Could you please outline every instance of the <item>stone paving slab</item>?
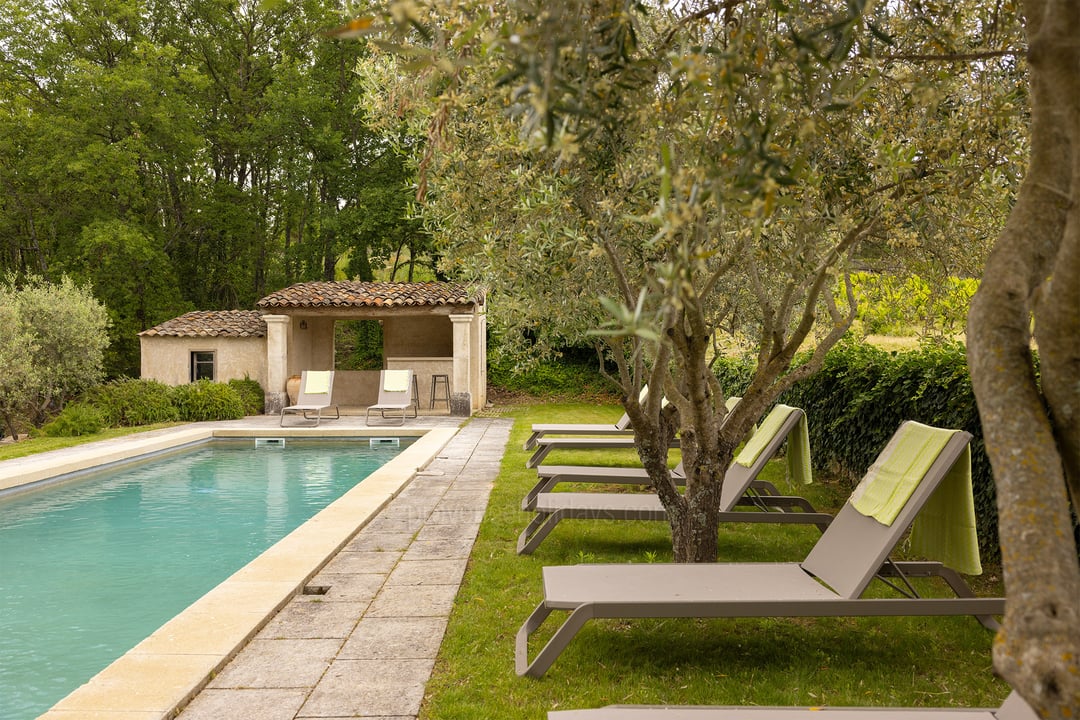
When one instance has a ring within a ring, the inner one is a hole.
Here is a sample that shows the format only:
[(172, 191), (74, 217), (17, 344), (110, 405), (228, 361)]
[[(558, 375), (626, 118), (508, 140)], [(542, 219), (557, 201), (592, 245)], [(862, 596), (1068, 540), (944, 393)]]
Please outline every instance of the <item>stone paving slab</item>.
[(249, 720), (289, 720), (359, 718), (366, 720), (416, 720), (451, 610), (496, 477), (512, 423), (509, 419), (473, 419), (444, 447), (437, 457), (306, 585), (309, 593), (295, 596), (179, 715), (179, 720), (218, 720), (225, 717)]

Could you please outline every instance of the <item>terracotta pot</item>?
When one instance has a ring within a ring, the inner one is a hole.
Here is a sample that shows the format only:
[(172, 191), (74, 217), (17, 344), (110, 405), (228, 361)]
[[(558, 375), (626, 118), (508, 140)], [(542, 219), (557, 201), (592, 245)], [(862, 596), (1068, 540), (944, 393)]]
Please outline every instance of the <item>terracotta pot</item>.
[(297, 402), (301, 380), (301, 375), (293, 375), (288, 378), (286, 385), (286, 390), (289, 401), (289, 405), (295, 405)]

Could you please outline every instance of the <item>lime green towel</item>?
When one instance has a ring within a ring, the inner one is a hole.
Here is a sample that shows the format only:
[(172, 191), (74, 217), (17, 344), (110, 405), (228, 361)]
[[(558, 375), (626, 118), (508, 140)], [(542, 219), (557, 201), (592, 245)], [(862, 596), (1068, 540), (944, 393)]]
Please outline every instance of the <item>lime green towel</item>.
[(886, 525), (891, 525), (941, 451), (956, 431), (939, 429), (913, 422), (906, 422), (890, 440), (885, 449), (852, 494), (851, 501), (854, 508), (864, 515), (871, 517)]
[(971, 464), (970, 447), (965, 447), (964, 453), (953, 466), (920, 512), (913, 524), (910, 539), (910, 548), (917, 555), (936, 560), (959, 572), (971, 575), (978, 575), (982, 573), (979, 550), (971, 476)]
[[(891, 525), (944, 447), (957, 431), (936, 428), (908, 421), (902, 426), (852, 495), (851, 504), (857, 511), (886, 525)], [(949, 567), (970, 574), (981, 574), (974, 516), (974, 505), (971, 487), (970, 453), (967, 449), (962, 458), (956, 462), (921, 511), (912, 530), (911, 544), (914, 551), (925, 557), (937, 560)]]
[(331, 371), (307, 371), (304, 392), (306, 394), (327, 394), (330, 390), (329, 386)]
[[(796, 408), (778, 403), (753, 432), (736, 458), (737, 463), (746, 467), (752, 466), (765, 447), (773, 438), (790, 415)], [(807, 484), (812, 481), (812, 473), (810, 465), (810, 450), (807, 421), (803, 414), (798, 423), (789, 435), (786, 458), (789, 482)]]
[(771, 410), (752, 433), (735, 459), (737, 463), (746, 467), (753, 465), (764, 448), (770, 442), (793, 409), (788, 406), (778, 404)]
[(812, 482), (811, 455), (807, 418), (804, 413), (800, 418), (798, 423), (789, 436), (786, 454), (788, 481), (795, 484), (808, 484)]
[(411, 374), (411, 370), (385, 370), (383, 380), (383, 390), (387, 392), (407, 392), (409, 389), (409, 379)]

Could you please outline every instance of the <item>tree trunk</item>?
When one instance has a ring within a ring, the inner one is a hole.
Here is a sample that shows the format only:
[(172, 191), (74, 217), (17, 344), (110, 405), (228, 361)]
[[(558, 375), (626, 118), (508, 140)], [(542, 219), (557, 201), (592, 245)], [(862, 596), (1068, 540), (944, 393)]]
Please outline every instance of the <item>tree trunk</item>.
[[(1049, 280), (1063, 281), (1050, 296), (1067, 301), (1071, 291), (1074, 309), (1077, 269), (1057, 262), (1075, 263), (1079, 212), (1074, 157), (1080, 150), (1075, 80), (1080, 70), (1080, 7), (1075, 3), (1034, 0), (1025, 5), (1031, 50), (1032, 155), (1028, 171), (1007, 223), (988, 260), (980, 289), (973, 301), (968, 325), (968, 357), (988, 454), (993, 467), (997, 489), (1004, 578), (1008, 600), (1004, 624), (994, 646), (994, 667), (1044, 718), (1074, 718), (1080, 703), (1080, 565), (1073, 537), (1064, 469), (1068, 461), (1056, 439), (1063, 433), (1076, 433), (1075, 425), (1055, 429), (1034, 370), (1030, 330), (1033, 313), (1041, 337), (1045, 329), (1049, 346), (1072, 345), (1071, 358), (1076, 358), (1076, 313), (1057, 313), (1042, 328), (1039, 302)], [(1052, 374), (1042, 380), (1074, 387), (1080, 378), (1076, 364), (1054, 358)]]
[(701, 485), (699, 489), (692, 493), (692, 497), (682, 502), (676, 514), (669, 513), (670, 523), (672, 532), (674, 561), (678, 563), (712, 563), (717, 561), (719, 521), (720, 482), (713, 482)]

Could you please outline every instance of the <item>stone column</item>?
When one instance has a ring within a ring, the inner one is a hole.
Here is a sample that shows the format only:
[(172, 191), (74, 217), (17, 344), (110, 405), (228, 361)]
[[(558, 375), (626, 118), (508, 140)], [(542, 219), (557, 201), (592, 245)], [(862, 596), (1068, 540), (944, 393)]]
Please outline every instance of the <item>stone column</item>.
[(266, 386), (264, 389), (265, 413), (269, 415), (279, 414), (282, 408), (287, 405), (286, 382), (288, 378), (287, 360), (288, 356), (288, 333), (291, 317), (283, 315), (263, 315), (267, 328)]
[(453, 368), (451, 406), (451, 414), (457, 416), (466, 416), (471, 415), (472, 409), (472, 336), (474, 315), (449, 315), (450, 319), (453, 325)]

